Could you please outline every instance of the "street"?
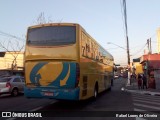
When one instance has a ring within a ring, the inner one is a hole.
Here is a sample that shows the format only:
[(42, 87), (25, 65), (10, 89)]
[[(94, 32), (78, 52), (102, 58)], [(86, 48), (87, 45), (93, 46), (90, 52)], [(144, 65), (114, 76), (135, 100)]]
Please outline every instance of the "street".
[[(126, 82), (126, 79), (120, 78), (114, 80), (114, 85), (111, 90), (112, 91), (104, 91), (106, 92), (100, 94), (96, 100), (92, 99), (87, 100), (78, 102), (68, 101), (61, 101), (49, 99), (28, 99), (23, 96), (23, 94), (18, 96), (18, 97), (5, 96), (1, 96), (0, 99), (0, 104), (1, 112), (5, 111), (14, 112), (24, 113), (25, 112), (35, 112), (42, 113), (42, 119), (50, 119), (45, 117), (49, 117), (52, 119), (76, 119), (80, 119), (84, 118), (82, 119), (111, 120), (109, 119), (118, 120), (124, 119), (135, 120), (149, 120), (151, 119), (158, 120), (160, 116), (158, 116), (158, 110), (159, 112), (160, 110), (160, 106), (159, 102), (160, 98), (159, 96), (153, 96), (140, 94), (136, 93), (128, 92), (121, 90), (125, 86)], [(133, 116), (131, 115), (136, 113), (136, 111), (141, 113), (146, 114), (146, 116), (142, 118), (134, 118), (137, 116), (131, 117)], [(120, 116), (116, 118), (116, 114), (122, 115), (128, 114), (126, 119), (125, 115), (124, 118)], [(17, 118), (2, 118), (0, 119), (12, 120), (17, 119)], [(154, 114), (158, 117), (152, 115)], [(36, 118), (31, 118), (34, 119)]]

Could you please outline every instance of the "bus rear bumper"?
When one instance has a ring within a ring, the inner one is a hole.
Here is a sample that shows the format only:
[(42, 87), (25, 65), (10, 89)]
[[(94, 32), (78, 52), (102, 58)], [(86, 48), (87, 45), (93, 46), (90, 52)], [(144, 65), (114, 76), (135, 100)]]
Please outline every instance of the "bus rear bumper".
[(69, 89), (56, 89), (52, 90), (54, 89), (40, 88), (41, 87), (37, 88), (39, 87), (35, 88), (31, 88), (25, 87), (24, 89), (24, 93), (25, 97), (30, 98), (44, 98), (55, 99), (70, 100), (79, 100), (79, 94), (80, 90), (79, 88)]

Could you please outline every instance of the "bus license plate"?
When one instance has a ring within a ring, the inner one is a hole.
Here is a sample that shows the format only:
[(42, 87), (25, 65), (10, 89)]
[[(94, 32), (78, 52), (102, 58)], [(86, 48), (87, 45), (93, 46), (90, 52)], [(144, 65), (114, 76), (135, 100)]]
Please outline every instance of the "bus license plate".
[(53, 96), (53, 93), (49, 92), (44, 92), (44, 96)]

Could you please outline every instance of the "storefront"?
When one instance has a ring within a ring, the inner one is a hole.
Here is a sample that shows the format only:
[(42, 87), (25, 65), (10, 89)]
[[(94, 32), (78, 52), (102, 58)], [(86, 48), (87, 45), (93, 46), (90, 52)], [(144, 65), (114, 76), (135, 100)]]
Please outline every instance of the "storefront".
[(160, 89), (160, 54), (146, 54), (148, 55), (143, 55), (141, 58), (140, 63), (141, 63), (143, 67), (143, 71), (147, 78), (148, 88), (156, 89)]

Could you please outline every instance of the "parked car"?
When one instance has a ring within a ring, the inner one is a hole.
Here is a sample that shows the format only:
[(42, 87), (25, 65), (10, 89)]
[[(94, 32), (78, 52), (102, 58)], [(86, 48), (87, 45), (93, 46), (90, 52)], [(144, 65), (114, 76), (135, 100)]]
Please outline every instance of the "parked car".
[(24, 83), (25, 85), (24, 81), (24, 77), (18, 76), (10, 76), (12, 77), (8, 77), (0, 78), (0, 95), (5, 94), (11, 94), (12, 96), (16, 96), (20, 93), (23, 93), (24, 91)]

